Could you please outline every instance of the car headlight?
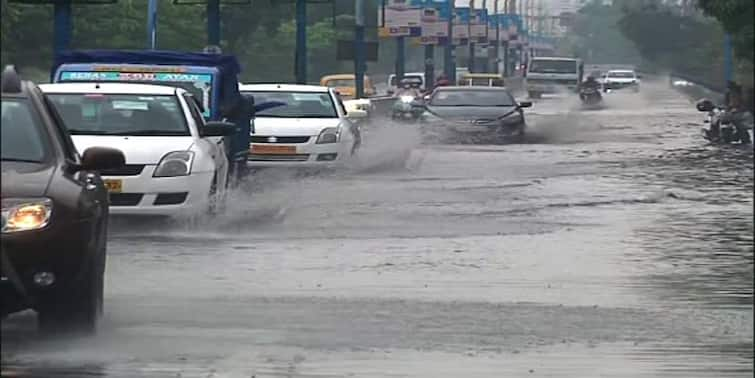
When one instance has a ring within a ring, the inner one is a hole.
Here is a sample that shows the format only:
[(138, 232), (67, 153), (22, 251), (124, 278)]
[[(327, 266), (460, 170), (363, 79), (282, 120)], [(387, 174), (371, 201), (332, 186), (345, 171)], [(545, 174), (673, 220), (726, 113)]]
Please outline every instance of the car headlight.
[(154, 172), (153, 177), (167, 177), (186, 176), (190, 174), (194, 157), (194, 153), (190, 151), (175, 151), (167, 154), (162, 158)]
[(52, 214), (52, 201), (48, 198), (37, 198), (33, 199), (2, 199), (2, 233), (9, 233), (41, 229), (48, 225)]
[(325, 128), (320, 134), (317, 139), (316, 144), (322, 144), (337, 143), (340, 139), (340, 130), (336, 126), (331, 128)]

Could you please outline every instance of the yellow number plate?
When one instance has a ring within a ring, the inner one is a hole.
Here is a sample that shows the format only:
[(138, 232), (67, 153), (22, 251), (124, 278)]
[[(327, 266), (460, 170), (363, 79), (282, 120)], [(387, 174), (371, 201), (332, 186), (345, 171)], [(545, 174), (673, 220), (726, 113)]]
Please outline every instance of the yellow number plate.
[(292, 154), (296, 154), (296, 147), (294, 146), (267, 145), (258, 144), (252, 144), (251, 149), (251, 154), (265, 154), (276, 155), (285, 154), (283, 155)]
[(122, 191), (122, 180), (115, 180), (107, 179), (103, 181), (106, 188), (107, 188), (110, 193), (121, 193)]

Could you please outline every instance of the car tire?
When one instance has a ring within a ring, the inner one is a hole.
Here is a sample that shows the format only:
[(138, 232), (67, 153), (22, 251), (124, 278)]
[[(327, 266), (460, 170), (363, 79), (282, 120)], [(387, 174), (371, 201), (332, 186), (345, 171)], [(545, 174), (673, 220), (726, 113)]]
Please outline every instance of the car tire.
[(106, 253), (106, 226), (104, 226), (97, 244), (96, 249), (89, 259), (84, 273), (79, 280), (65, 287), (65, 291), (61, 290), (46, 298), (45, 303), (40, 304), (37, 310), (38, 328), (44, 333), (50, 334), (69, 333), (73, 332), (88, 335), (96, 333), (98, 322), (103, 313), (104, 293), (104, 276)]

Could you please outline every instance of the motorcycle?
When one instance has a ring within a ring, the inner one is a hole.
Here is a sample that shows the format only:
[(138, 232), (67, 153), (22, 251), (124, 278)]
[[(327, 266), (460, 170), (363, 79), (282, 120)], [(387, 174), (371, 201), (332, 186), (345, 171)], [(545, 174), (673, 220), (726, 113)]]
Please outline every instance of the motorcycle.
[(415, 97), (406, 95), (408, 96), (401, 96), (397, 99), (392, 108), (392, 120), (411, 121), (417, 121), (421, 114), (420, 112), (414, 104), (416, 100)]
[(704, 123), (709, 124), (709, 129), (702, 128), (703, 137), (710, 142), (728, 144), (733, 143), (750, 144), (752, 139), (748, 130), (752, 128), (752, 117), (743, 112), (732, 114), (725, 109), (714, 105), (711, 100), (704, 99), (699, 101), (696, 105), (698, 111), (707, 113)]
[(579, 95), (581, 100), (584, 105), (596, 105), (602, 103), (602, 96), (597, 88), (592, 88), (588, 87), (580, 89)]

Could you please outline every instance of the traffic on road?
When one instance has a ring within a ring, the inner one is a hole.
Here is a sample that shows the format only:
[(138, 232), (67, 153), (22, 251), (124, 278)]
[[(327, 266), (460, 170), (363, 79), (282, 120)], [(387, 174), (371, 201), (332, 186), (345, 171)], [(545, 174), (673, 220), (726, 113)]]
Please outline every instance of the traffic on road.
[[(753, 117), (740, 85), (730, 82), (723, 102), (709, 97), (700, 84), (621, 65), (587, 69), (582, 58), (532, 53), (517, 70), (449, 68), (450, 77), (435, 71), (368, 75), (334, 72), (311, 84), (246, 81), (236, 56), (211, 49), (201, 53), (154, 50), (71, 50), (57, 56), (48, 83), (34, 83), (12, 64), (2, 72), (2, 341), (2, 377), (633, 377), (745, 377), (753, 374)], [(371, 78), (387, 77), (386, 93), (378, 93)]]

